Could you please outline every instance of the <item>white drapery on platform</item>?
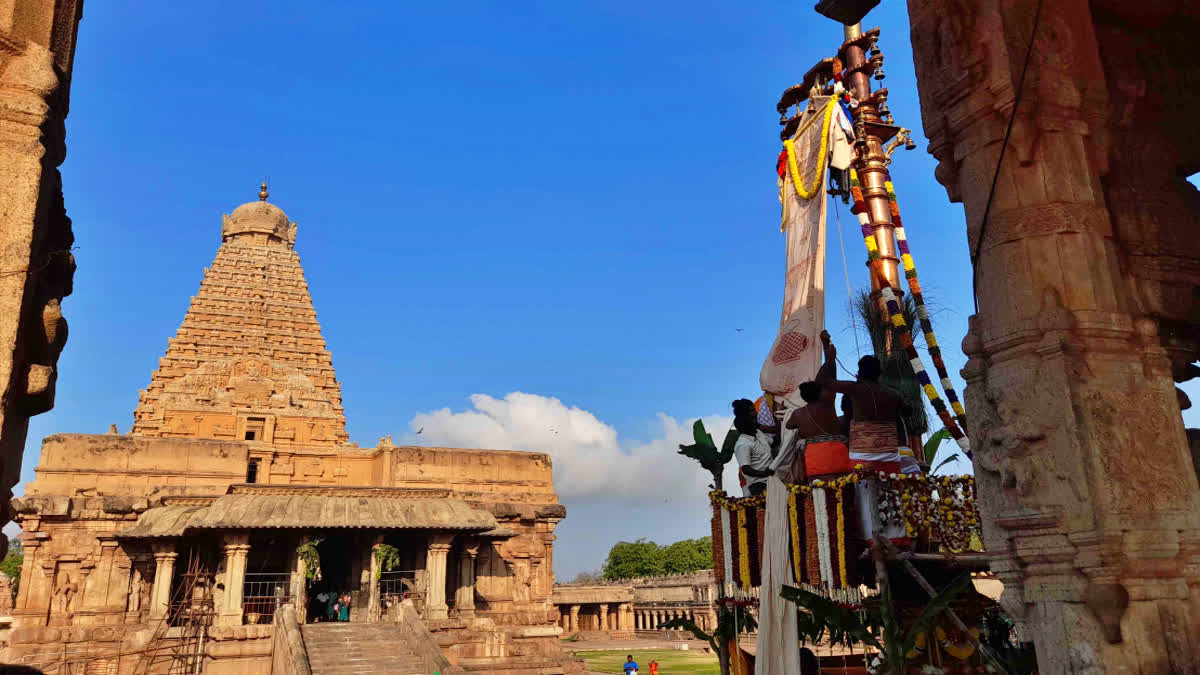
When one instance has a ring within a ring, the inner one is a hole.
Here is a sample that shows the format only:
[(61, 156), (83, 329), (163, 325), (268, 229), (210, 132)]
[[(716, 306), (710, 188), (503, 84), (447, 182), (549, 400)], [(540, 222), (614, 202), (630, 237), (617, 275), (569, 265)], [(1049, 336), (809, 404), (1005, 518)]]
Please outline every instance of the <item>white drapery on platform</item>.
[(799, 125), (794, 137), (795, 157), (801, 179), (806, 188), (817, 185), (816, 193), (809, 199), (803, 199), (797, 194), (790, 171), (786, 171), (778, 183), (783, 210), (783, 226), (786, 232), (786, 263), (784, 303), (779, 330), (761, 371), (760, 382), (763, 391), (782, 397), (794, 392), (799, 384), (814, 377), (821, 360), (818, 336), (824, 325), (824, 286), (827, 198), (825, 173), (829, 164), (842, 169), (849, 165), (851, 150), (843, 124), (844, 114), (837, 102), (827, 133), (829, 159), (818, 168), (824, 114), (828, 97), (814, 97), (807, 116)]

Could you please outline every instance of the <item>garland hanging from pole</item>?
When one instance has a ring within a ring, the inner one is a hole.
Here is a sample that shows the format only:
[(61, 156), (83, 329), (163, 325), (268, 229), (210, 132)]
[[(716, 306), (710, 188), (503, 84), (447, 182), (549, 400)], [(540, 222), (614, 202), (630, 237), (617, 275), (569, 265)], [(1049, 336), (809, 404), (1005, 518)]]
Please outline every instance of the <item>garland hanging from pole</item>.
[(895, 234), (907, 282), (915, 304), (917, 317), (920, 323), (930, 355), (942, 385), (946, 398), (949, 402), (956, 420), (965, 433), (967, 429), (965, 410), (957, 395), (949, 375), (933, 330), (931, 318), (925, 303), (899, 210), (893, 183), (889, 179), (885, 184), (889, 201), (889, 209), (895, 228)]
[[(784, 140), (784, 145), (787, 158), (787, 163), (794, 189), (798, 197), (805, 200), (812, 199), (818, 192), (825, 175), (824, 169), (828, 156), (829, 140), (829, 130), (836, 103), (834, 98), (830, 97), (823, 114), (821, 136), (817, 160), (812, 179), (811, 187), (806, 189), (797, 162), (795, 144), (793, 139)], [(781, 227), (781, 231), (786, 228)]]
[[(889, 283), (883, 280), (880, 291), (885, 302), (891, 323), (898, 331), (898, 336), (918, 380), (937, 415), (963, 452), (970, 456), (970, 448), (969, 441), (949, 411), (933, 385), (913, 342), (911, 330), (903, 316), (898, 299)], [(851, 192), (854, 203), (852, 211), (858, 217), (868, 254), (868, 264), (875, 270), (875, 262), (881, 259), (875, 235), (856, 170), (851, 168)], [(955, 410), (956, 414), (961, 405), (959, 403)]]

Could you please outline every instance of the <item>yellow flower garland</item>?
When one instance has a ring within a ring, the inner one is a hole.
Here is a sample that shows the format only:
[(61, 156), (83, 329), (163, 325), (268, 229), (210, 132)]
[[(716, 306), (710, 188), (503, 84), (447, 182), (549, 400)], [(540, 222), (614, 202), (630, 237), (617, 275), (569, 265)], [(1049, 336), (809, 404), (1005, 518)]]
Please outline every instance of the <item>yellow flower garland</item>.
[(805, 188), (797, 161), (794, 139), (785, 140), (784, 144), (787, 155), (788, 167), (797, 196), (805, 200), (812, 199), (817, 193), (824, 175), (824, 166), (827, 158), (829, 129), (836, 103), (835, 99), (831, 97), (825, 108), (822, 124), (821, 138), (816, 166), (814, 172), (811, 188)]
[(838, 546), (838, 561), (840, 577), (840, 586), (844, 588), (847, 584), (846, 554), (845, 545), (845, 526), (843, 488), (838, 487), (836, 491), (837, 536)]
[(747, 525), (747, 514), (745, 509), (738, 509), (739, 562), (739, 572), (742, 578), (742, 583), (743, 589), (748, 591), (751, 585), (749, 543)]
[(793, 553), (792, 560), (794, 571), (794, 581), (801, 584), (802, 568), (800, 563), (801, 557), (805, 552), (801, 551), (802, 543), (799, 532), (799, 523), (798, 508), (796, 492), (791, 492), (788, 499), (789, 517), (790, 523), (791, 537), (793, 544)]

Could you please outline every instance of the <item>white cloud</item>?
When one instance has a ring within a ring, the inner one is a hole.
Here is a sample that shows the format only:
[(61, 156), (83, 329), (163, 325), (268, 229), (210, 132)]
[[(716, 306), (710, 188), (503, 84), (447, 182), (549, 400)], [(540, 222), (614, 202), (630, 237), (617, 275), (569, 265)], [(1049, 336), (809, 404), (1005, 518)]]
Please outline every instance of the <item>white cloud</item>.
[[(409, 424), (411, 432), (406, 441), (436, 446), (546, 452), (553, 458), (555, 488), (563, 500), (635, 503), (663, 502), (674, 495), (687, 499), (693, 495), (703, 499), (711, 476), (694, 461), (678, 454), (679, 443), (691, 443), (693, 419), (682, 422), (660, 412), (656, 417), (651, 440), (641, 442), (621, 440), (616, 430), (586, 410), (568, 406), (556, 398), (513, 391), (501, 399), (479, 393), (470, 397), (473, 409), (455, 413), (448, 408), (416, 414)], [(719, 446), (733, 418), (711, 415), (702, 419)], [(735, 486), (726, 475), (725, 486)]]

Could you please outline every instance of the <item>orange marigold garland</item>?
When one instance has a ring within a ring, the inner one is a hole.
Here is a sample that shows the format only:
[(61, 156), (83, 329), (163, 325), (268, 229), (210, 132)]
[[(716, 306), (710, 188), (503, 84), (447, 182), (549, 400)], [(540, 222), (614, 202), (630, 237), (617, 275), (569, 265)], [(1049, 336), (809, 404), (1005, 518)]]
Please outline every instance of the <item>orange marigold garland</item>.
[(713, 555), (714, 577), (717, 583), (724, 583), (726, 571), (724, 567), (724, 544), (722, 535), (721, 518), (721, 507), (714, 503), (712, 506), (713, 515), (712, 516), (711, 527), (713, 547)]
[(747, 530), (747, 516), (745, 508), (737, 510), (737, 524), (739, 581), (743, 589), (748, 591), (751, 585), (750, 556), (748, 549), (749, 545), (749, 534)]

